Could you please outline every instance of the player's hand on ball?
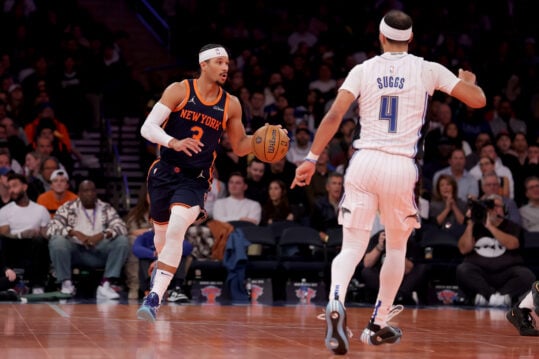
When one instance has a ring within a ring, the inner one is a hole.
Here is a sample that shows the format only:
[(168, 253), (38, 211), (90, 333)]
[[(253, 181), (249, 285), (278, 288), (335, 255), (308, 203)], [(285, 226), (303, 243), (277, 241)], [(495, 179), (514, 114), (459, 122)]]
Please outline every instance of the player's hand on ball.
[(279, 125), (272, 125), (266, 124), (255, 131), (255, 132), (252, 136), (252, 146), (255, 156), (263, 162), (272, 163), (276, 162), (284, 158), (288, 151), (290, 138), (289, 138), (286, 131)]
[(200, 153), (204, 144), (198, 140), (191, 138), (186, 138), (179, 140), (174, 138), (168, 144), (170, 148), (178, 152), (183, 152), (191, 157), (194, 154)]

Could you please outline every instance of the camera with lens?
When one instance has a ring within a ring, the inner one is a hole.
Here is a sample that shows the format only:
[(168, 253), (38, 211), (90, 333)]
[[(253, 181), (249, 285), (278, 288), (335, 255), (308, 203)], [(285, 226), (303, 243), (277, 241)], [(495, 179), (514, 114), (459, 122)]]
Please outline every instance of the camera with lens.
[(487, 216), (487, 211), (495, 208), (495, 201), (492, 199), (486, 199), (480, 200), (468, 199), (468, 207), (471, 212), (471, 218), (474, 223), (485, 223)]

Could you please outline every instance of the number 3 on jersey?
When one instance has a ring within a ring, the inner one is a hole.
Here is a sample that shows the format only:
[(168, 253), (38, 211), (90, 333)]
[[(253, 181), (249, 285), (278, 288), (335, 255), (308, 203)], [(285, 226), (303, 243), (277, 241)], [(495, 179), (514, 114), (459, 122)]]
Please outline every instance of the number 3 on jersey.
[(397, 124), (398, 102), (398, 96), (382, 96), (381, 99), (379, 120), (389, 120), (388, 129), (388, 133), (396, 133), (397, 129)]

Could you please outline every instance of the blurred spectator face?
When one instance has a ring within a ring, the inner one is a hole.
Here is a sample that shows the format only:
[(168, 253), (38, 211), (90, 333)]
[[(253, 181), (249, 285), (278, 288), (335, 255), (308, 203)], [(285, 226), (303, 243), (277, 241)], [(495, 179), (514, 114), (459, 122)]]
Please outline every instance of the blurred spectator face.
[(479, 161), (478, 163), (480, 169), (483, 174), (488, 173), (494, 171), (495, 167), (495, 166), (491, 158), (487, 156), (482, 156)]
[(27, 185), (23, 183), (18, 179), (13, 179), (8, 181), (9, 190), (10, 198), (14, 201), (16, 202), (23, 198), (25, 194), (27, 189)]
[(486, 143), (490, 141), (490, 138), (488, 134), (484, 133), (479, 133), (476, 138), (475, 143), (474, 142), (476, 150), (480, 150)]
[(454, 150), (451, 155), (451, 156), (448, 161), (451, 168), (454, 171), (460, 172), (461, 171), (465, 168), (466, 159), (465, 158), (464, 152), (461, 150)]
[(3, 141), (7, 140), (7, 131), (5, 127), (6, 126), (4, 126), (0, 124), (0, 140), (4, 140)]
[(503, 153), (505, 153), (511, 149), (511, 140), (509, 136), (510, 135), (504, 134), (498, 137), (496, 144), (499, 150)]
[(339, 199), (341, 196), (343, 192), (343, 178), (339, 176), (331, 176), (328, 181), (326, 185), (326, 189), (328, 193), (328, 196), (331, 198)]
[(265, 166), (264, 163), (256, 162), (257, 161), (252, 161), (248, 167), (247, 170), (248, 177), (252, 180), (256, 182), (260, 181), (264, 175), (265, 170)]
[(252, 93), (252, 94), (250, 102), (253, 109), (257, 109), (260, 110), (264, 108), (265, 100), (265, 96), (263, 93), (257, 92)]
[(54, 150), (52, 138), (44, 137), (45, 136), (41, 136), (37, 139), (36, 146), (36, 151), (43, 155), (48, 156), (50, 156)]
[(244, 193), (247, 188), (247, 186), (242, 176), (234, 175), (233, 175), (229, 178), (228, 185), (228, 189), (230, 196), (235, 197), (243, 197)]
[(508, 120), (512, 117), (513, 113), (512, 107), (510, 102), (506, 100), (502, 100), (499, 105), (498, 110), (498, 115), (503, 119), (507, 121)]
[(41, 174), (43, 178), (47, 181), (50, 181), (50, 177), (53, 171), (59, 169), (59, 165), (55, 161), (51, 159), (46, 159), (48, 160), (45, 160)]
[(296, 138), (296, 142), (299, 147), (304, 147), (308, 145), (311, 139), (310, 134), (308, 131), (309, 130), (302, 130), (304, 129), (297, 131), (295, 136)]
[(0, 167), (4, 167), (11, 168), (11, 161), (8, 155), (4, 153), (0, 154)]
[(450, 106), (442, 102), (439, 106), (437, 116), (438, 121), (443, 127), (452, 121), (452, 112)]
[(517, 133), (519, 134), (516, 134), (513, 140), (512, 146), (516, 152), (521, 153), (526, 152), (526, 151), (528, 147), (528, 143), (525, 135), (521, 133)]
[(284, 109), (283, 116), (283, 120), (285, 124), (286, 127), (294, 127), (296, 124), (296, 119), (294, 113), (294, 108), (290, 107), (288, 107)]
[(34, 172), (38, 171), (38, 170), (40, 166), (41, 162), (39, 158), (35, 157), (33, 153), (27, 153), (25, 157), (25, 167), (28, 168), (29, 171)]
[(68, 179), (64, 176), (56, 176), (54, 180), (51, 181), (51, 190), (57, 194), (61, 195), (61, 194), (65, 193), (69, 186)]
[(456, 124), (452, 122), (451, 122), (446, 125), (445, 132), (446, 136), (450, 138), (457, 138), (459, 134), (458, 132), (458, 128)]
[(18, 136), (18, 129), (15, 125), (14, 121), (10, 118), (8, 117), (4, 117), (0, 122), (6, 129), (7, 135), (8, 136)]
[(439, 180), (438, 189), (439, 193), (442, 198), (449, 198), (453, 196), (453, 187), (450, 181), (444, 178), (443, 178)]
[(532, 179), (526, 182), (526, 196), (530, 201), (537, 202), (539, 201), (539, 180), (537, 179)]
[(489, 175), (482, 179), (482, 189), (486, 197), (487, 196), (493, 194), (499, 194), (500, 186), (499, 178), (495, 175)]
[(269, 186), (268, 193), (268, 195), (271, 201), (279, 201), (282, 199), (283, 195), (283, 189), (280, 184), (276, 181), (272, 181)]
[(539, 163), (539, 146), (537, 145), (530, 145), (528, 148), (528, 159), (529, 163)]
[(46, 106), (40, 113), (40, 118), (51, 118), (51, 119), (55, 117), (55, 113), (51, 106)]
[(82, 204), (86, 208), (94, 208), (97, 198), (97, 193), (96, 188), (94, 183), (90, 181), (83, 181), (80, 185), (78, 194)]
[(280, 160), (272, 163), (270, 165), (271, 172), (275, 174), (276, 173), (282, 173), (284, 170), (286, 159), (287, 158), (284, 158)]
[(483, 146), (480, 151), (481, 157), (487, 156), (488, 157), (494, 161), (496, 161), (497, 157), (498, 157), (496, 151), (495, 152), (495, 148), (492, 144), (488, 144), (484, 146)]

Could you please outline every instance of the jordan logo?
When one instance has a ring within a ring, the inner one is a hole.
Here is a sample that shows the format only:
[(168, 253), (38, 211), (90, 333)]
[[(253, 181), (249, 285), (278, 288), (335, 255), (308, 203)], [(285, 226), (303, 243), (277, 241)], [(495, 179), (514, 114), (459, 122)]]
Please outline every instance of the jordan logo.
[(188, 103), (192, 103), (192, 104), (196, 105), (195, 98), (195, 96), (193, 96), (188, 102)]
[(202, 169), (200, 173), (197, 177), (198, 178), (205, 178), (203, 172), (203, 171)]

